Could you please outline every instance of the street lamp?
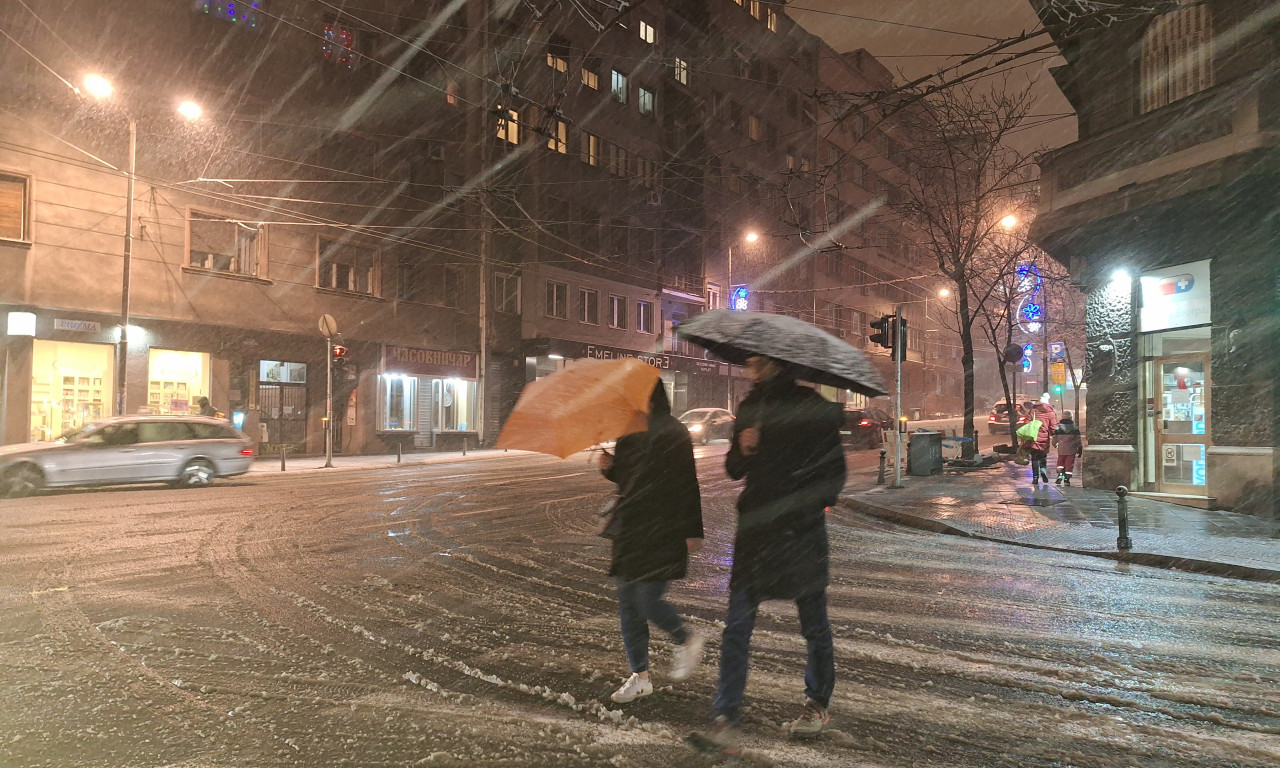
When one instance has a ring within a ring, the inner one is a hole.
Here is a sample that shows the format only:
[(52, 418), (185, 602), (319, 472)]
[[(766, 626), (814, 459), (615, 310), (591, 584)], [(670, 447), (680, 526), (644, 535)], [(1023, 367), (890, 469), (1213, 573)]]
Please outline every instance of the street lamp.
[[(126, 404), (128, 340), (128, 328), (130, 320), (131, 273), (133, 242), (133, 210), (135, 197), (137, 126), (136, 119), (128, 109), (122, 109), (128, 121), (129, 138), (126, 177), (127, 181), (123, 257), (123, 273), (121, 297), (120, 334), (116, 352), (115, 369), (116, 399), (114, 411), (115, 415), (124, 415)], [(99, 74), (88, 74), (83, 81), (84, 89), (96, 100), (103, 101), (110, 99), (115, 90), (109, 80)], [(197, 120), (203, 112), (197, 103), (188, 100), (178, 104), (177, 112), (188, 120)]]

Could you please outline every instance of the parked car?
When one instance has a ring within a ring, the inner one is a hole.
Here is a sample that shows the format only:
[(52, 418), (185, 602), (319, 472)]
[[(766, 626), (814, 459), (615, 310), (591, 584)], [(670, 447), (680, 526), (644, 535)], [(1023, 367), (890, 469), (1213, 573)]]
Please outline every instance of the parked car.
[[(990, 412), (988, 420), (989, 435), (1009, 435), (1009, 405), (1006, 400), (1002, 398), (995, 403)], [(1022, 407), (1018, 407), (1018, 425), (1026, 424), (1029, 416)]]
[(25, 497), (47, 487), (89, 486), (155, 482), (167, 482), (176, 487), (199, 487), (209, 485), (214, 478), (238, 475), (248, 472), (255, 452), (251, 440), (227, 421), (210, 417), (137, 415), (103, 418), (50, 442), (25, 443), (0, 447), (0, 497), (12, 498)]
[(706, 444), (713, 439), (730, 439), (733, 433), (735, 421), (734, 415), (726, 409), (714, 408), (697, 408), (685, 412), (679, 418), (689, 431), (692, 440), (697, 443)]
[(844, 411), (844, 425), (841, 431), (843, 441), (846, 445), (860, 449), (877, 447), (881, 442), (881, 431), (893, 428), (893, 419), (886, 411), (876, 408), (849, 410)]

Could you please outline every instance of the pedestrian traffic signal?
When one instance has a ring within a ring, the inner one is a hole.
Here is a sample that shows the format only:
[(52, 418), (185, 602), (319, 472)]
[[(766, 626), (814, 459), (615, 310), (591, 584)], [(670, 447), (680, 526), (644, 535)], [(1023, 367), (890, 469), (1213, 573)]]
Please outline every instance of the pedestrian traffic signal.
[(1055, 385), (1054, 388), (1054, 393), (1057, 394), (1061, 394), (1064, 388), (1060, 385)]
[(906, 357), (907, 337), (907, 317), (897, 317), (894, 325), (894, 333), (892, 334), (894, 342), (894, 356), (897, 361), (905, 361)]
[(331, 356), (332, 364), (335, 368), (344, 366), (346, 361), (346, 356), (348, 352), (348, 348), (344, 345), (340, 344), (333, 344), (331, 347)]
[(882, 347), (888, 349), (893, 349), (894, 321), (894, 315), (882, 315), (879, 319), (870, 321), (870, 326), (878, 332), (869, 335), (869, 341)]

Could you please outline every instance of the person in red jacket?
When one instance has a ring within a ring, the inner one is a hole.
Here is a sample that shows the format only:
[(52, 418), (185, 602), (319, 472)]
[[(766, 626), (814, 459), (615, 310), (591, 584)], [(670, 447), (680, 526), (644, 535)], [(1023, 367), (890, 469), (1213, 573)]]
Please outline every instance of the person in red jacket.
[(1032, 411), (1031, 418), (1041, 422), (1037, 437), (1028, 447), (1033, 483), (1033, 488), (1038, 488), (1040, 481), (1048, 485), (1049, 481), (1047, 473), (1047, 456), (1050, 445), (1051, 439), (1058, 425), (1058, 420), (1055, 412), (1050, 402), (1050, 393), (1044, 393), (1038, 402), (1034, 404)]

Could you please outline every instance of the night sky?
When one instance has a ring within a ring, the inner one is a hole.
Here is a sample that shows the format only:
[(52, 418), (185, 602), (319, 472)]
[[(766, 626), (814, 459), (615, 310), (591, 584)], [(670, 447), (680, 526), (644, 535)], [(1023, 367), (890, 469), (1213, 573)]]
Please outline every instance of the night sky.
[[(1039, 28), (1039, 22), (1028, 0), (904, 0), (892, 4), (877, 0), (800, 0), (788, 6), (788, 14), (806, 29), (824, 38), (838, 53), (865, 48), (895, 74), (900, 82), (933, 73), (957, 61), (959, 57), (979, 51), (994, 41)], [(982, 87), (1022, 88), (1031, 82), (1036, 100), (1031, 111), (1039, 125), (1024, 131), (1025, 141), (1018, 148), (1029, 151), (1060, 146), (1076, 139), (1076, 118), (1064, 115), (1073, 111), (1050, 76), (1049, 67), (1062, 63), (1061, 57), (1033, 54), (1006, 67), (1009, 79), (996, 75), (981, 78)]]

